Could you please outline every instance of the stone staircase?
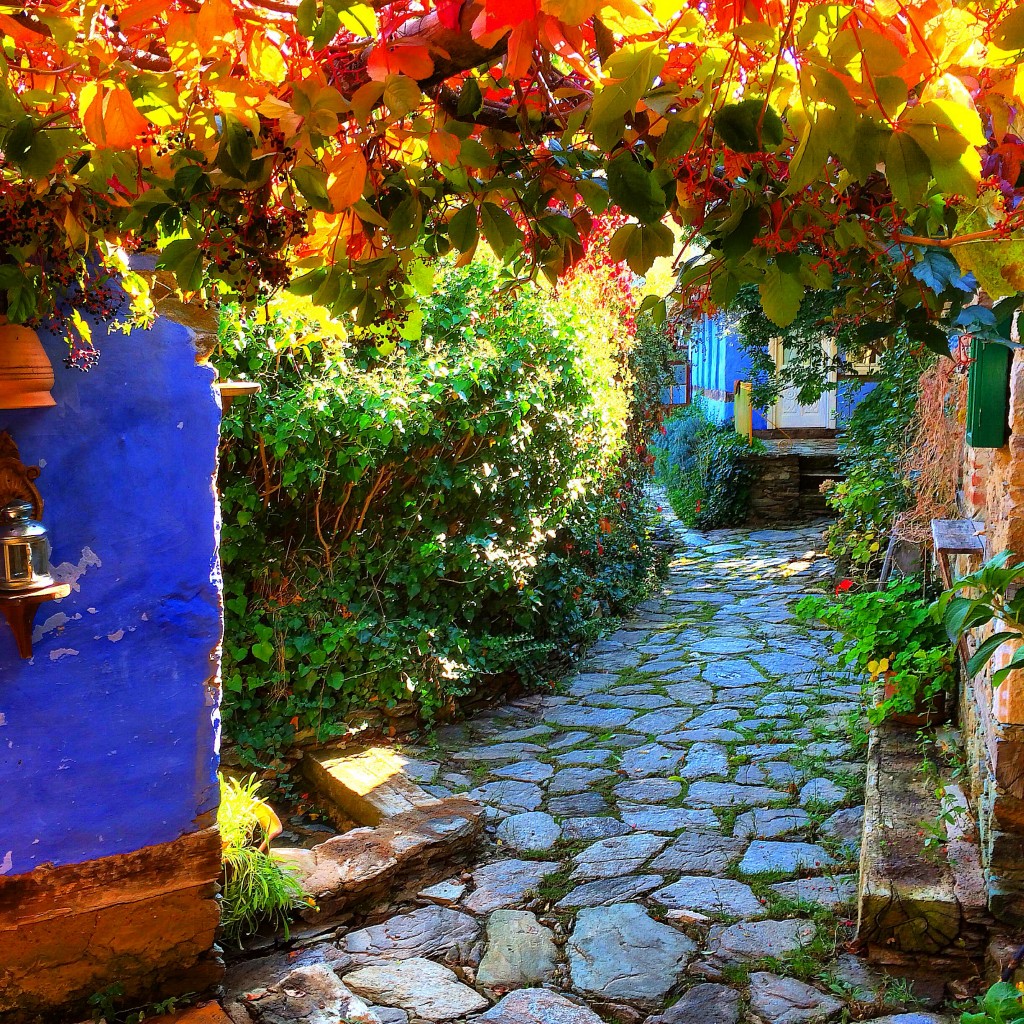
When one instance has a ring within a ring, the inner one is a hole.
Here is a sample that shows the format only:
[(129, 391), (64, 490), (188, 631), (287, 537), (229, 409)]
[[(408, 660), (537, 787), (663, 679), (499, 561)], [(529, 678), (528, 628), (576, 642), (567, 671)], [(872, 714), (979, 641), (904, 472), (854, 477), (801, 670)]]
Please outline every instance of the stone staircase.
[(799, 506), (802, 513), (808, 517), (829, 515), (830, 511), (820, 487), (828, 480), (838, 481), (845, 480), (845, 473), (840, 469), (837, 452), (799, 455)]

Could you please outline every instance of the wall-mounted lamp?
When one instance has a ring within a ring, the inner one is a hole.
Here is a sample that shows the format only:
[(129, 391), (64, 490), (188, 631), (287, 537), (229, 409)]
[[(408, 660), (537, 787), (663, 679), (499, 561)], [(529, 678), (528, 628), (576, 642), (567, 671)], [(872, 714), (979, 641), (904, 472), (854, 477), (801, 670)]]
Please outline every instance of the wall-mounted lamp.
[(42, 524), (43, 500), (34, 482), (40, 473), (39, 467), (23, 465), (16, 445), (8, 433), (0, 431), (0, 608), (15, 636), (20, 656), (28, 659), (32, 653), (31, 633), (36, 613), (40, 604), (68, 596), (71, 585), (55, 583), (49, 571), (50, 544), (46, 529)]

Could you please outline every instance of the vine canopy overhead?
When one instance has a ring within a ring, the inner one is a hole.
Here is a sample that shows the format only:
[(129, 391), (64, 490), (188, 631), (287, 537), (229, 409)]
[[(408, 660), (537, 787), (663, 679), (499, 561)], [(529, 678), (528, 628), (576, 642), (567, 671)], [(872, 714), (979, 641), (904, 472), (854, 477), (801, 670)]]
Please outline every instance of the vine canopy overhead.
[[(942, 347), (946, 334), (932, 322), (945, 310), (969, 329), (1006, 333), (1006, 307), (962, 306), (978, 288), (1013, 305), (1024, 284), (1024, 123), (1024, 7), (1000, 0), (869, 0), (824, 4), (785, 0), (380, 0), (158, 0), (84, 5), (63, 0), (27, 0), (24, 6), (0, 3), (0, 299), (11, 321), (51, 323), (85, 300), (103, 304), (102, 276), (124, 270), (124, 252), (153, 249), (184, 293), (256, 303), (285, 286), (361, 324), (405, 326), (427, 261), (450, 252), (469, 262), (482, 240), (504, 259), (514, 279), (540, 273), (553, 280), (581, 258), (596, 217), (612, 204), (629, 218), (610, 238), (610, 255), (641, 275), (684, 239), (699, 256), (679, 266), (676, 296), (696, 311), (729, 305), (743, 283), (756, 285), (765, 314), (780, 327), (794, 320), (807, 290), (831, 288), (838, 273), (863, 332), (886, 336), (898, 322), (923, 343)], [(128, 274), (128, 289), (144, 296), (144, 282)]]

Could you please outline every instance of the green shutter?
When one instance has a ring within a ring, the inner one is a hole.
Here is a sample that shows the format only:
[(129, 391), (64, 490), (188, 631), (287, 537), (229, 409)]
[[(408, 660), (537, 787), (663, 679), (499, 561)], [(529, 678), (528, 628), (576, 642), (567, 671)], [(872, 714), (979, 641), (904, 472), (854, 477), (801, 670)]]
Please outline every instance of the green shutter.
[(971, 447), (995, 449), (1002, 448), (1007, 442), (1009, 434), (1009, 400), (1011, 349), (998, 343), (987, 344), (975, 338), (971, 344), (971, 361), (968, 377), (966, 440)]

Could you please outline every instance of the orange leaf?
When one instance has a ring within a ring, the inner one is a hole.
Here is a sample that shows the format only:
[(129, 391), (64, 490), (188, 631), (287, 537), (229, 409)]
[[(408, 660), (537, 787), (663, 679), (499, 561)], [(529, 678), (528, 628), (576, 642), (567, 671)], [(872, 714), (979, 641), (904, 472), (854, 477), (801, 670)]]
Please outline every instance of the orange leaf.
[(336, 159), (330, 167), (331, 172), (328, 188), (328, 193), (335, 210), (341, 210), (352, 206), (362, 197), (367, 171), (367, 163), (361, 151), (357, 148), (353, 148)]
[(505, 65), (505, 74), (512, 80), (523, 78), (528, 74), (533, 61), (533, 51), (536, 38), (536, 27), (533, 20), (516, 26), (509, 35)]
[(377, 43), (370, 52), (366, 66), (371, 79), (382, 82), (391, 74), (401, 73), (417, 81), (430, 77), (434, 70), (434, 64), (427, 46), (420, 44), (389, 44)]
[(125, 4), (120, 10), (119, 26), (123, 31), (153, 19), (165, 13), (168, 7), (168, 0), (134, 0), (129, 4)]
[(212, 56), (215, 42), (234, 32), (235, 28), (233, 4), (228, 0), (203, 0), (195, 23), (195, 41), (204, 56)]
[(83, 105), (82, 124), (88, 138), (99, 147), (117, 149), (137, 149), (140, 135), (149, 127), (149, 122), (136, 110), (130, 91), (123, 85), (108, 87), (101, 86), (82, 89), (81, 100)]
[(431, 157), (440, 163), (452, 165), (457, 164), (461, 150), (461, 143), (457, 137), (446, 131), (433, 131), (428, 138), (428, 147)]

